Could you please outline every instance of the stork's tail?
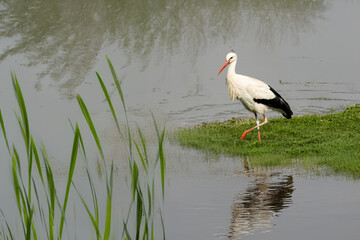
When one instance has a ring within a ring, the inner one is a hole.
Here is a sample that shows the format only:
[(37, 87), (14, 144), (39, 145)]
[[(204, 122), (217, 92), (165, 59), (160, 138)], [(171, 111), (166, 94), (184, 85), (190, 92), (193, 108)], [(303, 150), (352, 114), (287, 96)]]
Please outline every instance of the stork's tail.
[(276, 100), (278, 103), (276, 109), (277, 110), (281, 112), (283, 116), (287, 118), (288, 119), (290, 119), (293, 114), (293, 113), (288, 103), (271, 87), (270, 86), (270, 90), (276, 95)]
[(281, 111), (282, 115), (288, 119), (290, 119), (293, 114), (293, 113), (288, 103), (282, 98), (280, 100), (282, 103), (281, 107)]

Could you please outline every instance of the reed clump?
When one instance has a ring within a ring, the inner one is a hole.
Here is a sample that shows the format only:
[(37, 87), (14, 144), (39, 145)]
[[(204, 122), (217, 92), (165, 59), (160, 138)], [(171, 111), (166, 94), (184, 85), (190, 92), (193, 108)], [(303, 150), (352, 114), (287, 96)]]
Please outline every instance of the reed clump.
[[(31, 132), (25, 101), (16, 75), (12, 73), (12, 80), (20, 112), (16, 117), (23, 137), (24, 153), (19, 152), (19, 147), (9, 143), (5, 124), (0, 108), (0, 120), (1, 130), (11, 163), (12, 179), (16, 206), (22, 229), (21, 233), (14, 231), (14, 227), (9, 224), (8, 218), (13, 220), (14, 216), (5, 216), (5, 222), (0, 230), (0, 239), (16, 239), (20, 238), (29, 239), (62, 239), (67, 218), (72, 214), (67, 214), (70, 194), (76, 192), (87, 214), (89, 223), (95, 234), (95, 239), (108, 239), (112, 238), (133, 239), (165, 239), (165, 230), (163, 219), (162, 207), (165, 195), (164, 183), (165, 175), (165, 159), (163, 145), (165, 134), (165, 129), (160, 130), (154, 119), (154, 127), (157, 137), (157, 151), (156, 156), (149, 156), (147, 147), (146, 140), (139, 127), (137, 131), (139, 136), (135, 139), (131, 130), (127, 114), (125, 101), (120, 82), (118, 79), (111, 61), (107, 58), (108, 63), (116, 90), (121, 99), (122, 113), (125, 119), (125, 126), (122, 126), (119, 120), (119, 113), (116, 112), (107, 88), (100, 75), (96, 73), (99, 83), (104, 94), (121, 140), (126, 146), (129, 165), (129, 173), (131, 177), (129, 195), (131, 199), (126, 216), (121, 217), (122, 223), (114, 223), (114, 187), (114, 163), (109, 164), (107, 160), (97, 131), (84, 100), (81, 96), (77, 96), (77, 100), (97, 148), (104, 171), (103, 185), (107, 196), (99, 195), (94, 183), (95, 179), (94, 174), (90, 171), (83, 138), (78, 124), (70, 124), (74, 132), (73, 143), (70, 158), (65, 191), (59, 191), (59, 187), (54, 179), (54, 171), (44, 143), (37, 145)], [(83, 153), (81, 157), (85, 167), (91, 199), (85, 199), (74, 180), (74, 173), (80, 157), (79, 151)], [(114, 236), (112, 229), (122, 229), (121, 236)], [(157, 196), (158, 181), (161, 186), (161, 197)], [(77, 233), (67, 233), (67, 237), (72, 239)], [(105, 213), (101, 214), (100, 209), (105, 209)], [(159, 198), (161, 203), (157, 205)], [(105, 208), (99, 206), (105, 204)], [(63, 192), (60, 196), (59, 192)]]

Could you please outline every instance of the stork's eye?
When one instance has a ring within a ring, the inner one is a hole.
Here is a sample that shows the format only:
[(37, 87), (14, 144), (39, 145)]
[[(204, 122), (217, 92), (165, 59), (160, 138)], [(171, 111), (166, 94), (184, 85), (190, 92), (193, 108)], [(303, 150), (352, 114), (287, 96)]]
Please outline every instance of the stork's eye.
[(230, 57), (229, 60), (230, 60), (234, 57)]

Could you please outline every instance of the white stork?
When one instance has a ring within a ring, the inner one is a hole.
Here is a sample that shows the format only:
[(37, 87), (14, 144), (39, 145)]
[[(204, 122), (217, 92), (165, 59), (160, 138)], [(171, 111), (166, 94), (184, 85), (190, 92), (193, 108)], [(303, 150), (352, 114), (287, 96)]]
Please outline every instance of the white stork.
[[(247, 133), (257, 128), (258, 132), (259, 141), (261, 141), (260, 132), (260, 126), (267, 123), (267, 119), (265, 113), (269, 108), (279, 112), (286, 118), (290, 119), (293, 112), (292, 112), (288, 103), (270, 86), (263, 82), (257, 79), (249, 77), (244, 75), (236, 74), (235, 70), (237, 59), (237, 55), (232, 52), (227, 54), (225, 63), (224, 64), (218, 73), (218, 76), (224, 68), (229, 65), (227, 76), (228, 93), (231, 100), (240, 100), (246, 109), (254, 113), (255, 115), (257, 125), (247, 130), (242, 134), (241, 139), (242, 141), (244, 139)], [(264, 116), (264, 120), (260, 125), (259, 123), (258, 114), (262, 114)]]

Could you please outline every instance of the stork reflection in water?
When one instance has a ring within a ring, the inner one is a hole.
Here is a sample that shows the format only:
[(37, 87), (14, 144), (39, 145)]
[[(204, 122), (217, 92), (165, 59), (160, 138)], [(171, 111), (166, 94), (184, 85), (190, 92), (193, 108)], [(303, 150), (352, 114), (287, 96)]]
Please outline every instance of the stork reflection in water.
[(273, 225), (272, 220), (279, 212), (288, 207), (292, 202), (292, 194), (294, 190), (293, 181), (293, 177), (290, 175), (278, 175), (256, 174), (254, 172), (255, 179), (253, 185), (247, 188), (246, 192), (237, 196), (234, 201), (231, 208), (232, 214), (231, 224), (228, 237), (232, 240), (240, 239), (245, 236), (259, 231), (259, 232), (268, 231)]

